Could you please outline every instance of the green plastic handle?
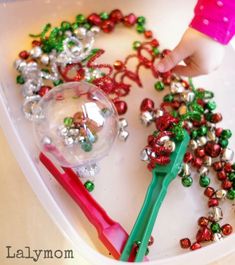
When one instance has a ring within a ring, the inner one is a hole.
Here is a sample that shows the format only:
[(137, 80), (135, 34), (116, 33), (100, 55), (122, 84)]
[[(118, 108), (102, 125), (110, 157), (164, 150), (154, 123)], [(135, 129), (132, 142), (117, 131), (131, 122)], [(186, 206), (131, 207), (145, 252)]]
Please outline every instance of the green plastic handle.
[(124, 261), (128, 261), (130, 257), (136, 242), (138, 241), (141, 242), (135, 257), (135, 261), (138, 262), (142, 261), (145, 255), (148, 246), (148, 242), (150, 237), (161, 205), (167, 192), (168, 187), (170, 183), (177, 175), (183, 160), (184, 155), (187, 149), (190, 138), (187, 132), (184, 130), (184, 138), (181, 142), (177, 143), (175, 151), (171, 155), (171, 162), (167, 165), (163, 166), (159, 165), (155, 167), (152, 173), (153, 177), (146, 194), (145, 199), (140, 212), (133, 228), (127, 241), (121, 256), (120, 260)]

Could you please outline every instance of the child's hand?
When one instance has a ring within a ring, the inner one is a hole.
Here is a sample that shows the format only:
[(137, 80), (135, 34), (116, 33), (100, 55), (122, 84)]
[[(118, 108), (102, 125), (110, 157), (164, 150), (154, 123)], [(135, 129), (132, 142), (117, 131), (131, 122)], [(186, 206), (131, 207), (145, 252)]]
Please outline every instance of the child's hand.
[[(206, 74), (218, 68), (222, 61), (224, 54), (224, 46), (205, 35), (189, 27), (184, 34), (181, 40), (174, 50), (157, 64), (156, 67), (159, 72), (166, 72), (170, 70), (176, 74), (191, 77)], [(187, 65), (178, 65), (182, 60)]]

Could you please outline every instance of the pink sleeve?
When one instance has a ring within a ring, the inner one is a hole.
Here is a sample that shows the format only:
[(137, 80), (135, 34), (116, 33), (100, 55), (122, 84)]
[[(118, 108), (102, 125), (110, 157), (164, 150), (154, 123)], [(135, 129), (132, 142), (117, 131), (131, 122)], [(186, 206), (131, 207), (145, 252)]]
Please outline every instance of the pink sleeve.
[(222, 44), (227, 44), (235, 34), (235, 0), (199, 0), (195, 8), (195, 15), (193, 19), (190, 24), (190, 28), (191, 27), (207, 35)]

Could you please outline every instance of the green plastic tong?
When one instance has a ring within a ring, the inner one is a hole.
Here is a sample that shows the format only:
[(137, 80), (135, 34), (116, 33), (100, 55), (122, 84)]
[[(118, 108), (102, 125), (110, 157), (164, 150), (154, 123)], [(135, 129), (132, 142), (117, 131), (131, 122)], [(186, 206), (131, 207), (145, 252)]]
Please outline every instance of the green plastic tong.
[(161, 205), (167, 192), (168, 187), (171, 182), (177, 175), (180, 169), (190, 138), (187, 132), (184, 130), (184, 138), (181, 142), (177, 142), (175, 150), (170, 157), (171, 160), (169, 164), (165, 165), (158, 165), (153, 169), (152, 174), (152, 180), (148, 188), (143, 205), (134, 226), (126, 243), (123, 251), (121, 255), (120, 260), (125, 261), (130, 261), (130, 257), (133, 255), (136, 250), (135, 246), (136, 246), (138, 241), (139, 242), (137, 251), (135, 255), (135, 261), (138, 262), (142, 261), (145, 255), (148, 246), (148, 242), (150, 237)]

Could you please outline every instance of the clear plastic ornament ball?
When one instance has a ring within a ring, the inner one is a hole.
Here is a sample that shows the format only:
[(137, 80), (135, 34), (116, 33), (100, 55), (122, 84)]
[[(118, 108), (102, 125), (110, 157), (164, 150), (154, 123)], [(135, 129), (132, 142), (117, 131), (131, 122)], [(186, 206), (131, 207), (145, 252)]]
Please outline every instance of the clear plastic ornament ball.
[(37, 108), (40, 118), (36, 119), (34, 123), (34, 131), (36, 141), (41, 151), (45, 153), (50, 157), (56, 160), (62, 166), (74, 168), (91, 164), (96, 162), (108, 154), (118, 132), (118, 118), (116, 110), (112, 103), (102, 90), (89, 83), (83, 82), (70, 82), (58, 86), (49, 91), (38, 103)]

